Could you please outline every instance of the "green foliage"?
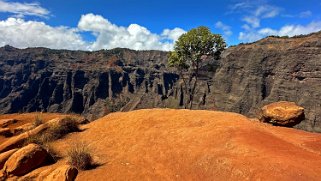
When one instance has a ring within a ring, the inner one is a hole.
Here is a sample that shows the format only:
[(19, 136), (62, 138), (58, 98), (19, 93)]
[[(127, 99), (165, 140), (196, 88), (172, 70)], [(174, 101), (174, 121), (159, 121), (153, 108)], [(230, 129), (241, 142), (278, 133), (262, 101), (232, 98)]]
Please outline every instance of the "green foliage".
[(220, 54), (226, 46), (224, 39), (218, 34), (212, 34), (208, 28), (201, 25), (200, 27), (193, 29), (186, 33), (180, 36), (178, 40), (175, 42), (174, 51), (170, 53), (169, 58), (169, 62), (168, 62), (170, 66), (174, 66), (183, 69), (193, 68), (195, 69), (198, 63), (202, 60), (207, 56), (212, 56), (216, 59), (218, 59)]
[[(179, 70), (181, 81), (182, 79), (184, 83), (184, 87), (185, 91), (189, 97), (188, 99), (189, 107), (192, 110), (194, 95), (196, 90), (200, 68), (204, 62), (206, 60), (210, 57), (215, 59), (219, 59), (221, 52), (226, 48), (226, 44), (223, 38), (218, 34), (212, 34), (209, 28), (203, 26), (199, 26), (201, 27), (195, 28), (184, 34), (180, 36), (178, 40), (175, 42), (174, 49), (169, 55), (168, 62), (169, 65), (175, 67)], [(185, 102), (185, 109), (187, 106)]]

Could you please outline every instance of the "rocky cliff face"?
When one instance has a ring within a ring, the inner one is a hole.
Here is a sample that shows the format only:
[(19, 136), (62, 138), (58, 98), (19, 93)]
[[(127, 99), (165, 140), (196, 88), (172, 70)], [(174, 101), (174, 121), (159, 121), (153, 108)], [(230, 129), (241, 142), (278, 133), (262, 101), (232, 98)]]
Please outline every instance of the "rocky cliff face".
[[(181, 81), (177, 72), (167, 66), (167, 53), (159, 51), (136, 51), (125, 49), (117, 49), (93, 52), (57, 50), (52, 50), (43, 48), (17, 49), (8, 46), (0, 48), (0, 113), (27, 112), (38, 111), (74, 113), (83, 114), (92, 120), (113, 111), (126, 111), (135, 109), (157, 107), (182, 108), (186, 97)], [(209, 60), (210, 66), (204, 66), (194, 105), (195, 109), (212, 109), (237, 112), (251, 116), (255, 116), (259, 108), (268, 103), (282, 100), (295, 102), (305, 108), (306, 120), (300, 123), (297, 128), (313, 131), (321, 131), (321, 104), (320, 100), (321, 94), (321, 33), (316, 33), (311, 35), (293, 38), (284, 38), (270, 37), (251, 44), (241, 45), (228, 48), (222, 55), (222, 59), (218, 61)]]
[(305, 114), (306, 120), (295, 127), (311, 131), (321, 131), (321, 57), (321, 32), (310, 35), (291, 38), (284, 38), (270, 37), (251, 44), (243, 45), (232, 47), (225, 51), (221, 61), (221, 65), (215, 75), (214, 82), (214, 86), (215, 104), (218, 109), (237, 112), (252, 116), (256, 114), (258, 109), (266, 104), (282, 100), (295, 102), (305, 108)]

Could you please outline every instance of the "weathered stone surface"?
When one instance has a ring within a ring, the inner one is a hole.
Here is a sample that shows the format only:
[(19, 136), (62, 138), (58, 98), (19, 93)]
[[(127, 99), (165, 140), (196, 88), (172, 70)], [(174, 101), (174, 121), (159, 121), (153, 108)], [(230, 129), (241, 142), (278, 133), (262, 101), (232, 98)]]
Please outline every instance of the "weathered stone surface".
[(300, 123), (304, 118), (304, 108), (297, 105), (293, 102), (282, 101), (269, 104), (263, 107), (262, 110), (261, 121), (274, 124), (275, 125), (285, 126), (289, 126), (291, 127), (295, 125)]
[(44, 180), (45, 181), (74, 181), (76, 178), (78, 174), (78, 170), (74, 167), (68, 165), (64, 165), (59, 167), (50, 173)]
[(11, 155), (17, 151), (19, 149), (14, 149), (10, 150), (6, 152), (0, 154), (0, 171), (2, 169), (5, 163)]
[(8, 126), (17, 122), (17, 120), (15, 119), (1, 119), (0, 122), (0, 128), (4, 128)]
[(12, 129), (12, 133), (15, 135), (17, 135), (24, 132), (28, 131), (34, 128), (35, 127), (31, 124), (33, 123), (28, 123), (23, 125)]
[(29, 172), (43, 164), (47, 161), (50, 156), (45, 149), (44, 149), (40, 146), (36, 144), (30, 144), (22, 148), (17, 151), (12, 155), (9, 158), (6, 162), (4, 166), (4, 171), (9, 175), (21, 176)]
[(48, 124), (43, 124), (31, 130), (14, 137), (10, 138), (4, 142), (0, 144), (0, 153), (16, 148), (20, 147), (28, 137), (38, 134), (48, 128)]
[(319, 99), (321, 96), (321, 48), (317, 42), (321, 42), (321, 31), (314, 34), (292, 38), (285, 38), (269, 37), (251, 44), (245, 44), (229, 48), (222, 54), (221, 65), (214, 76), (213, 89), (213, 97), (215, 101), (216, 108), (223, 111), (231, 111), (240, 113), (255, 117), (261, 107), (270, 103), (281, 101), (287, 101), (294, 102), (305, 108), (305, 115), (306, 119), (294, 127), (310, 131), (321, 131), (321, 121), (317, 118), (321, 116), (321, 106)]
[(8, 137), (12, 136), (12, 134), (9, 128), (0, 128), (0, 136)]

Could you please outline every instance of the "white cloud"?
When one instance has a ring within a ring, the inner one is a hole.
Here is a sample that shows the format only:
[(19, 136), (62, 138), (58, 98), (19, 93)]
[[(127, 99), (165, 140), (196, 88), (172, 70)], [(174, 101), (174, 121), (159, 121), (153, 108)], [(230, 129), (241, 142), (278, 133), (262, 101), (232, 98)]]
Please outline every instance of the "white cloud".
[(50, 12), (46, 9), (42, 7), (41, 7), (39, 3), (28, 3), (12, 2), (8, 2), (5, 0), (0, 0), (0, 12), (11, 13), (12, 13), (19, 17), (22, 17), (26, 15), (38, 16), (42, 17), (46, 17)]
[(259, 6), (258, 6), (253, 14), (256, 16), (254, 17), (268, 18), (272, 18), (278, 15), (279, 15), (280, 11), (280, 8), (274, 6), (268, 5), (261, 5)]
[(312, 12), (310, 11), (304, 11), (300, 13), (299, 16), (301, 18), (306, 18), (312, 16)]
[(267, 28), (263, 28), (256, 31), (244, 32), (240, 32), (239, 36), (239, 40), (240, 40), (244, 42), (252, 42), (271, 35), (284, 36), (289, 36), (291, 37), (297, 35), (303, 35), (319, 31), (321, 30), (321, 21), (317, 22), (312, 22), (304, 26), (305, 25), (286, 25), (277, 30), (278, 29)]
[(175, 28), (171, 30), (169, 29), (167, 29), (163, 30), (162, 34), (161, 34), (165, 39), (169, 39), (175, 41), (183, 34), (187, 32), (186, 31), (180, 28)]
[(71, 28), (63, 27), (53, 27), (49, 26), (42, 22), (32, 21), (26, 21), (22, 19), (16, 18), (7, 18), (9, 19), (0, 22), (0, 47), (8, 44), (19, 48), (34, 47), (45, 47), (57, 49), (87, 49), (88, 47), (76, 30)]
[(227, 37), (232, 35), (234, 33), (231, 31), (231, 27), (225, 24), (220, 21), (219, 21), (215, 24), (215, 28), (221, 29), (223, 32), (226, 37), (227, 35)]
[(260, 19), (256, 17), (252, 16), (247, 16), (242, 19), (242, 20), (247, 23), (251, 25), (253, 27), (251, 28), (256, 28), (260, 27)]
[[(112, 49), (117, 47), (134, 49), (137, 50), (171, 50), (173, 47), (174, 41), (182, 34), (186, 32), (182, 29), (178, 28), (170, 29), (166, 29), (160, 34), (156, 34), (144, 27), (137, 24), (132, 24), (127, 27), (119, 26), (113, 24), (103, 17), (99, 15), (89, 14), (81, 16), (77, 27), (65, 27), (61, 26), (57, 27), (49, 26), (43, 22), (35, 21), (27, 21), (23, 19), (13, 17), (0, 21), (0, 46), (9, 45), (20, 48), (33, 47), (46, 47), (56, 49), (87, 50)], [(90, 42), (85, 41), (81, 35), (81, 32), (86, 32), (91, 32), (96, 38), (94, 41)]]
[[(95, 42), (93, 43), (91, 48), (94, 50), (101, 49), (109, 49), (117, 47), (129, 48), (137, 50), (148, 50), (152, 49), (163, 50), (171, 50), (173, 47), (173, 43), (179, 36), (185, 32), (185, 31), (179, 28), (176, 28), (172, 30), (166, 29), (159, 35), (151, 32), (146, 28), (137, 24), (132, 24), (127, 27), (118, 26), (113, 24), (106, 19), (99, 15), (89, 14), (85, 14), (87, 15), (82, 15), (78, 25), (79, 30), (92, 32), (97, 38)], [(166, 41), (164, 43), (164, 39), (170, 40), (170, 42)]]

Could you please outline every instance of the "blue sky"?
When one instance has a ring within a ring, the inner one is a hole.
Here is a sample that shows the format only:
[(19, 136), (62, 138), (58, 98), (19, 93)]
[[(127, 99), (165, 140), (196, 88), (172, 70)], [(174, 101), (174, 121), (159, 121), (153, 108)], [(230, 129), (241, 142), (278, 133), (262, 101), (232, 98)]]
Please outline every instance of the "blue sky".
[(18, 1), (0, 0), (0, 46), (8, 44), (21, 48), (41, 46), (58, 49), (76, 49), (89, 50), (108, 49), (118, 47), (123, 47), (140, 50), (145, 49), (171, 50), (174, 42), (181, 34), (195, 27), (203, 25), (209, 27), (213, 33), (218, 33), (223, 35), (229, 45), (235, 45), (242, 42), (252, 42), (269, 35), (290, 36), (309, 33), (321, 30), (321, 2), (317, 0), (298, 1), (284, 0), (258, 0), (254, 1), (236, 0), (217, 1), (205, 0), (192, 1), (174, 0), (153, 1), (149, 0), (90, 0), (63, 0), (39, 0), (35, 1), (31, 0)]

